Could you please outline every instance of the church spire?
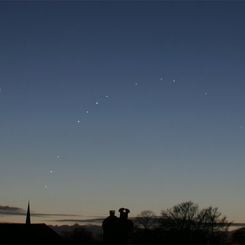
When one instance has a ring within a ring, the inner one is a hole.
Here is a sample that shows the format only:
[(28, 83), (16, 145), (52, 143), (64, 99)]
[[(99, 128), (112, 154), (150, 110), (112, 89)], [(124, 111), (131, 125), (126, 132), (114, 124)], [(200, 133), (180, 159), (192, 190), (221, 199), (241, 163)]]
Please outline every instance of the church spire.
[(31, 224), (31, 220), (30, 211), (30, 203), (28, 200), (28, 205), (26, 217), (26, 224), (29, 225)]

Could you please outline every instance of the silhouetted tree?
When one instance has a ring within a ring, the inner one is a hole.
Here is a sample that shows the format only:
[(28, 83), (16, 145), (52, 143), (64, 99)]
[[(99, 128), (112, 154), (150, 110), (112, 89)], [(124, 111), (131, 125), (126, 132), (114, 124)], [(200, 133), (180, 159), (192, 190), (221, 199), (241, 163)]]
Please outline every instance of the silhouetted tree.
[(146, 230), (148, 230), (153, 228), (156, 227), (158, 222), (157, 223), (157, 218), (154, 212), (150, 210), (145, 210), (143, 211), (136, 217), (135, 221), (136, 225), (143, 227)]
[(179, 204), (165, 211), (162, 211), (161, 220), (161, 226), (169, 240), (177, 240), (177, 242), (213, 242), (218, 243), (224, 238), (230, 223), (227, 222), (226, 217), (221, 214), (218, 210), (218, 208), (209, 207), (205, 209), (200, 210), (198, 205), (190, 201)]
[(193, 203), (194, 202), (188, 201), (190, 202), (184, 202), (177, 205), (176, 205), (170, 209), (165, 210), (167, 211), (162, 211), (161, 216), (162, 214), (162, 218), (161, 223), (168, 229), (172, 229), (184, 231), (191, 230), (194, 228), (196, 219), (198, 215), (198, 209), (199, 211), (198, 205)]
[(216, 243), (221, 242), (222, 239), (226, 239), (228, 229), (231, 224), (232, 223), (228, 222), (226, 217), (222, 215), (222, 214), (218, 209), (216, 206), (215, 208), (210, 206), (210, 207), (201, 210), (198, 215), (196, 225), (197, 223), (197, 228), (195, 229), (201, 231), (206, 234), (208, 241), (211, 242)]
[(134, 222), (136, 226), (136, 228), (134, 232), (134, 237), (133, 242), (136, 243), (154, 243), (158, 241), (157, 230), (156, 231), (158, 224), (159, 226), (158, 219), (158, 218), (153, 211), (149, 210), (144, 210), (135, 218)]
[(223, 231), (227, 231), (231, 223), (228, 222), (226, 216), (223, 216), (221, 212), (219, 211), (217, 207), (215, 208), (214, 208), (210, 206), (210, 207), (203, 209), (200, 211), (197, 217), (197, 224), (199, 229), (208, 229), (209, 232)]

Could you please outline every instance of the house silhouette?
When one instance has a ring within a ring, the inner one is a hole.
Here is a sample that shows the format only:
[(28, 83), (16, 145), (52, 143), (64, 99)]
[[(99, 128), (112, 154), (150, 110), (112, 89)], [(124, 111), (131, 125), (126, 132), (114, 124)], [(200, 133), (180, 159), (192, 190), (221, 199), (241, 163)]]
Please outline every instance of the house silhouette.
[(24, 244), (37, 243), (58, 243), (62, 242), (62, 240), (60, 236), (53, 230), (45, 224), (31, 224), (31, 223), (30, 205), (28, 201), (28, 205), (26, 217), (26, 222), (25, 224), (13, 223), (0, 223), (0, 244), (20, 243)]

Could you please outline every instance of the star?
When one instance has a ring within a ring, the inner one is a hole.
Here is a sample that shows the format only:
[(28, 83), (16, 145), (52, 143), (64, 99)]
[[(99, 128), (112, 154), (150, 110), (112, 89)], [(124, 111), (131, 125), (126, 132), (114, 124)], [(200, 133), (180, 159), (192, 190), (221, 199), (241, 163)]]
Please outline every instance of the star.
[(173, 78), (172, 83), (176, 83), (176, 80), (174, 79)]
[(49, 174), (53, 174), (54, 172), (55, 171), (51, 170), (50, 169)]
[(100, 103), (97, 101), (94, 103), (97, 105)]
[(104, 97), (108, 99), (110, 97), (107, 95)]
[(87, 114), (90, 112), (87, 110), (84, 112)]
[(77, 120), (77, 124), (80, 124), (81, 121), (79, 120)]

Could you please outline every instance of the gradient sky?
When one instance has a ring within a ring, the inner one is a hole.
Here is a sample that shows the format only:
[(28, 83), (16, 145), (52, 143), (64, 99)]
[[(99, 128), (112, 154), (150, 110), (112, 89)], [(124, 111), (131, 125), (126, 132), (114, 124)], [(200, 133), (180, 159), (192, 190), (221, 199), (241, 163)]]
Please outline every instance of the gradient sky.
[[(144, 209), (151, 209), (157, 213), (180, 202), (191, 200), (205, 207), (210, 205), (218, 207), (230, 220), (245, 221), (245, 95), (245, 30), (245, 2), (239, 1), (97, 1), (0, 1), (0, 195), (0, 204), (25, 208), (29, 199), (35, 212), (74, 214), (85, 216), (106, 216), (109, 210), (127, 206), (134, 216)], [(0, 216), (0, 221), (7, 220), (6, 216)]]

